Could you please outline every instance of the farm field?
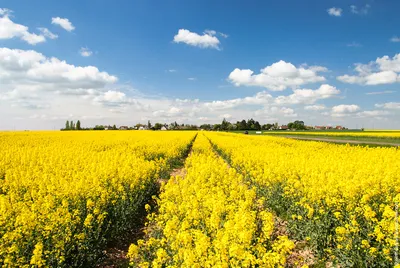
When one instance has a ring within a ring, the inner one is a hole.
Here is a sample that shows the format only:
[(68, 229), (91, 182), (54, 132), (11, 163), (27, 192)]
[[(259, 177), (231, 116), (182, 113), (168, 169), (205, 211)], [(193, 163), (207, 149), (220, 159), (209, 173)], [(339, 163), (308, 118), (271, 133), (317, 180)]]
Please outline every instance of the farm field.
[[(265, 135), (253, 136), (219, 132), (168, 131), (81, 131), (68, 132), (0, 132), (0, 238), (0, 265), (7, 267), (62, 267), (95, 266), (102, 262), (103, 252), (111, 242), (115, 242), (133, 229), (143, 228), (143, 236), (132, 240), (126, 254), (126, 265), (134, 267), (368, 267), (392, 267), (397, 264), (395, 258), (398, 244), (397, 221), (397, 205), (400, 200), (400, 150), (393, 147), (374, 148), (297, 140)], [(144, 228), (141, 224), (143, 213), (147, 213)]]
[(359, 144), (375, 146), (400, 146), (400, 131), (264, 131), (263, 134), (267, 135), (276, 136), (280, 136), (297, 139), (304, 140), (325, 141), (327, 142), (340, 143)]

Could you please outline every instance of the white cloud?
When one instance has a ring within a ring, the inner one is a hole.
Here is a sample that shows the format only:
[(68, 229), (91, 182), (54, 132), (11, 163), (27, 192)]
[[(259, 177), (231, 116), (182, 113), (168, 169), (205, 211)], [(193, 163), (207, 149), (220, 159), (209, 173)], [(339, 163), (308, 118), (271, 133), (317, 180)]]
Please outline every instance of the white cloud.
[(82, 47), (79, 51), (80, 55), (84, 57), (90, 57), (93, 53), (90, 49), (86, 47)]
[(100, 104), (104, 106), (111, 107), (122, 107), (128, 105), (132, 105), (141, 106), (138, 101), (132, 98), (126, 97), (128, 96), (124, 93), (119, 91), (113, 90), (109, 90), (94, 98), (93, 101), (96, 104)]
[(342, 105), (344, 104), (332, 107), (332, 112), (337, 113), (352, 113), (357, 111), (361, 109), (360, 108), (358, 105), (351, 104), (353, 105)]
[(207, 35), (213, 36), (217, 34), (218, 33), (214, 30), (205, 30), (204, 33), (209, 34)]
[(5, 8), (0, 8), (0, 16), (7, 16), (11, 14), (12, 12), (12, 10)]
[(176, 107), (171, 107), (167, 110), (157, 110), (153, 112), (153, 116), (160, 117), (175, 117), (179, 115), (179, 114), (183, 112), (184, 111), (180, 108)]
[(400, 42), (400, 37), (396, 36), (394, 36), (389, 40), (392, 42)]
[(194, 81), (198, 79), (194, 77), (190, 77), (186, 79), (189, 79), (187, 80)]
[(279, 96), (275, 99), (275, 103), (280, 104), (301, 104), (299, 103), (311, 104), (315, 102), (320, 99), (325, 99), (330, 98), (336, 95), (340, 94), (340, 90), (336, 89), (336, 87), (328, 85), (329, 84), (322, 84), (317, 90), (305, 89), (297, 89), (293, 90), (294, 93), (288, 96)]
[(350, 105), (345, 105), (341, 104), (343, 105), (339, 105), (332, 107), (332, 114), (330, 114), (334, 117), (344, 117), (355, 113), (359, 111), (360, 109), (360, 107), (359, 106), (354, 104)]
[(370, 110), (368, 111), (364, 111), (357, 113), (357, 116), (362, 117), (379, 117), (387, 115), (390, 115), (390, 112), (386, 111), (378, 110)]
[(61, 91), (85, 89), (102, 89), (105, 85), (117, 82), (117, 77), (110, 75), (105, 72), (100, 72), (95, 66), (89, 66), (83, 67), (71, 65), (56, 58), (47, 58), (42, 54), (32, 50), (23, 50), (4, 48), (0, 48), (0, 79), (2, 83), (1, 91), (10, 91), (16, 89), (21, 89), (25, 91)]
[(375, 107), (387, 109), (391, 109), (395, 110), (400, 109), (400, 102), (386, 102), (388, 103), (379, 104), (375, 104)]
[(178, 71), (174, 69), (170, 69), (165, 71), (172, 73), (174, 73)]
[(249, 97), (232, 99), (230, 100), (217, 101), (207, 102), (204, 103), (204, 106), (212, 110), (215, 110), (228, 109), (243, 105), (263, 105), (272, 104), (273, 102), (273, 97), (265, 91), (261, 91), (263, 92), (258, 92), (256, 95)]
[(329, 8), (327, 11), (329, 15), (338, 17), (342, 15), (342, 11), (344, 11), (340, 8), (332, 7), (333, 8)]
[(228, 120), (232, 118), (232, 115), (230, 114), (223, 114), (218, 117), (223, 118), (224, 118)]
[(365, 85), (369, 85), (390, 84), (400, 82), (400, 54), (396, 54), (393, 58), (388, 57), (390, 56), (385, 56), (378, 58), (373, 62), (366, 64), (356, 64), (355, 71), (358, 72), (358, 75), (344, 75), (336, 77), (338, 80), (345, 83)]
[(0, 16), (0, 39), (7, 39), (18, 38), (32, 45), (35, 45), (39, 43), (45, 42), (46, 40), (45, 36), (29, 32), (29, 27), (19, 24), (13, 22), (9, 17), (11, 10), (5, 9), (1, 9)]
[(256, 116), (265, 117), (269, 118), (266, 120), (275, 120), (276, 118), (271, 119), (273, 118), (272, 117), (280, 116), (292, 118), (292, 117), (296, 117), (298, 116), (292, 108), (282, 107), (278, 107), (272, 106), (274, 107), (265, 107), (262, 109), (255, 111), (254, 114)]
[(58, 37), (59, 36), (53, 33), (49, 30), (46, 28), (41, 27), (37, 29), (42, 33), (42, 35), (50, 39), (57, 39)]
[(71, 22), (67, 18), (53, 17), (52, 20), (52, 24), (58, 25), (64, 29), (69, 32), (73, 31), (75, 28)]
[(377, 91), (373, 92), (369, 92), (365, 93), (367, 95), (376, 95), (389, 94), (397, 92), (395, 91)]
[(189, 45), (198, 47), (203, 48), (209, 48), (220, 49), (219, 47), (220, 43), (219, 39), (215, 36), (215, 31), (208, 30), (207, 29), (208, 33), (206, 32), (202, 35), (195, 33), (185, 29), (180, 29), (176, 35), (174, 36), (174, 40), (172, 40), (176, 43), (184, 43)]
[(358, 8), (357, 6), (353, 5), (350, 6), (350, 9), (353, 14), (364, 15), (368, 14), (369, 10), (371, 6), (368, 4), (367, 3), (364, 7)]
[(254, 72), (248, 69), (239, 69), (237, 68), (230, 73), (228, 80), (236, 86), (253, 86), (264, 87), (274, 91), (282, 91), (289, 87), (294, 88), (300, 86), (300, 85), (325, 81), (324, 77), (316, 74), (321, 71), (326, 71), (326, 68), (319, 66), (315, 66), (307, 68), (305, 67), (296, 67), (292, 64), (281, 60), (281, 61), (275, 63), (260, 70), (261, 74), (253, 74)]
[(311, 105), (309, 106), (305, 106), (304, 108), (305, 110), (316, 111), (321, 111), (326, 109), (327, 108), (323, 105)]

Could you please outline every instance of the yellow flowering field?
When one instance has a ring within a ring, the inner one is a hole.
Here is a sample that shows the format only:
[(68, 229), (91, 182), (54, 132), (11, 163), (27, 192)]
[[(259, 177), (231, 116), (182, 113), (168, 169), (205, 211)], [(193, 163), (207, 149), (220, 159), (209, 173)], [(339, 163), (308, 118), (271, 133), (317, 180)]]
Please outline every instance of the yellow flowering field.
[(214, 146), (238, 172), (247, 178), (248, 182), (257, 188), (258, 194), (265, 197), (265, 206), (272, 209), (276, 215), (287, 221), (291, 239), (298, 241), (306, 241), (316, 255), (318, 260), (338, 264), (342, 267), (393, 267), (397, 241), (396, 226), (398, 222), (395, 211), (400, 200), (400, 151), (396, 148), (373, 148), (294, 140), (284, 138), (264, 136), (260, 137), (231, 134), (207, 133)]
[(187, 174), (183, 177), (173, 177), (164, 185), (161, 195), (157, 200), (158, 212), (149, 215), (149, 221), (145, 239), (131, 245), (128, 253), (133, 267), (284, 267), (287, 256), (295, 244), (286, 237), (274, 235), (274, 215), (263, 206), (263, 200), (257, 198), (256, 191), (243, 182), (243, 177), (225, 163), (223, 159), (214, 153), (210, 142), (200, 133), (194, 143), (192, 152), (185, 162), (185, 167)]
[(166, 175), (177, 160), (186, 154), (190, 144), (195, 136), (195, 132), (160, 133), (147, 131), (77, 132), (0, 132), (0, 265), (6, 267), (17, 267), (50, 266), (54, 267), (93, 266), (108, 241), (133, 227), (137, 219), (139, 211), (155, 192), (157, 179)]
[[(73, 131), (69, 132), (0, 132), (0, 267), (92, 267), (96, 265), (108, 243), (140, 226), (139, 219), (145, 207), (148, 214), (143, 237), (131, 244), (128, 254), (129, 264), (134, 267), (287, 267), (307, 265), (319, 267), (394, 267), (395, 263), (397, 228), (396, 210), (400, 199), (400, 150), (393, 147), (365, 147), (296, 140), (273, 136), (253, 136), (215, 132), (157, 131)], [(170, 176), (172, 170), (185, 159), (184, 168), (178, 175)]]
[(304, 135), (311, 136), (321, 136), (342, 137), (350, 137), (358, 138), (356, 137), (373, 138), (381, 138), (400, 139), (400, 130), (389, 130), (375, 131), (369, 130), (367, 131), (355, 131), (351, 132), (349, 131), (266, 131), (262, 134), (272, 134), (293, 135), (300, 136)]

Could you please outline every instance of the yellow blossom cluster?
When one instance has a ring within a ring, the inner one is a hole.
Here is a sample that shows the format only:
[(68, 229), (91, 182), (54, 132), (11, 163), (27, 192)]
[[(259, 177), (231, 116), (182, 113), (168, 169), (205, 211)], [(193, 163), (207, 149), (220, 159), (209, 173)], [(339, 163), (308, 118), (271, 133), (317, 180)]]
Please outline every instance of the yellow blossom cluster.
[(0, 267), (38, 267), (49, 266), (56, 267), (89, 266), (96, 262), (103, 248), (108, 241), (132, 227), (140, 210), (156, 191), (156, 180), (168, 173), (174, 162), (186, 153), (195, 135), (194, 132), (165, 133), (144, 131), (140, 132), (126, 131), (92, 132), (76, 131), (72, 132), (0, 132)]
[(291, 233), (296, 240), (309, 240), (310, 245), (320, 258), (338, 263), (341, 267), (346, 266), (362, 267), (393, 266), (397, 240), (396, 227), (399, 223), (396, 214), (400, 200), (400, 151), (396, 148), (373, 148), (294, 140), (279, 137), (263, 136), (250, 136), (222, 133), (206, 133), (214, 146), (228, 161), (265, 199), (265, 206), (272, 209), (280, 217), (287, 221)]
[(256, 191), (244, 183), (243, 176), (239, 174), (214, 152), (209, 141), (200, 133), (194, 143), (192, 151), (185, 163), (186, 175), (173, 177), (162, 187), (162, 191), (157, 202), (157, 212), (149, 215), (149, 220), (146, 230), (146, 238), (130, 246), (128, 255), (132, 266), (141, 267), (284, 267), (287, 256), (295, 245), (286, 237), (274, 233), (274, 216), (263, 207), (263, 200), (257, 198)]

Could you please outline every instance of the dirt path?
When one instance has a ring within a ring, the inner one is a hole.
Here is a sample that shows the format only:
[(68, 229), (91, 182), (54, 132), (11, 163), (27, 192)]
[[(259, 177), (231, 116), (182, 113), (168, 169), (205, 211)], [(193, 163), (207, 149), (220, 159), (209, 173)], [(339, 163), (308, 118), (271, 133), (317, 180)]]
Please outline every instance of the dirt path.
[[(101, 263), (96, 266), (96, 268), (124, 268), (129, 266), (129, 261), (126, 255), (127, 255), (129, 247), (132, 243), (134, 243), (143, 238), (144, 234), (145, 225), (146, 219), (146, 214), (143, 210), (143, 214), (140, 217), (140, 223), (138, 228), (134, 230), (129, 234), (123, 240), (112, 246), (103, 251), (104, 256), (105, 255), (104, 259)], [(182, 165), (171, 170), (169, 176), (166, 178), (159, 178), (156, 183), (160, 188), (161, 183), (165, 183), (172, 177), (178, 176), (183, 177), (186, 175), (186, 170), (184, 166), (185, 161), (191, 153), (193, 144), (197, 138), (197, 134), (193, 140), (192, 139), (188, 152), (180, 160), (182, 163)], [(152, 202), (150, 199), (150, 203)]]
[(400, 146), (400, 143), (381, 142), (379, 141), (359, 140), (352, 140), (328, 138), (324, 138), (314, 137), (316, 138), (308, 137), (294, 136), (290, 135), (286, 135), (282, 137), (300, 140), (320, 141), (327, 142), (339, 143), (360, 144), (380, 145), (393, 146)]

